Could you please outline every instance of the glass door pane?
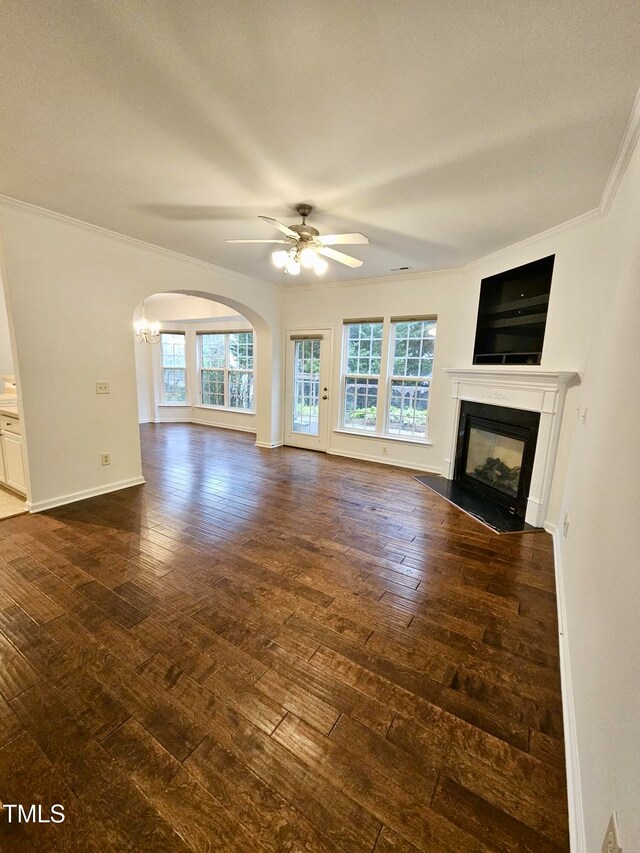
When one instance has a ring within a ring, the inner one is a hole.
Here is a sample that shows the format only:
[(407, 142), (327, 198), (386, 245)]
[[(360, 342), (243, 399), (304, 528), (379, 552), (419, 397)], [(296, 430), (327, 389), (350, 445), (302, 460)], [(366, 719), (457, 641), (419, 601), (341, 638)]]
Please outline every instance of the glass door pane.
[(316, 436), (319, 435), (320, 364), (320, 355), (321, 341), (317, 339), (311, 340), (296, 340), (294, 352), (293, 389), (293, 416), (292, 420), (293, 432)]
[(525, 441), (474, 427), (470, 428), (465, 473), (470, 476), (512, 497), (517, 497), (525, 445)]

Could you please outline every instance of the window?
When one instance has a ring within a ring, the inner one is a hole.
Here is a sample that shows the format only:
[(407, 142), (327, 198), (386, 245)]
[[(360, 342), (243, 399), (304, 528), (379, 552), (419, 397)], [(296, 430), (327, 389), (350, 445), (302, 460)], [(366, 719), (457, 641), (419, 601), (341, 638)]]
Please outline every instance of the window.
[(422, 440), (426, 440), (429, 395), (433, 366), (436, 325), (435, 318), (394, 318), (387, 324), (381, 320), (346, 322), (344, 340), (342, 428), (366, 434)]
[(382, 358), (383, 326), (382, 320), (356, 323), (347, 323), (345, 328), (346, 344), (345, 348), (343, 424), (344, 428), (367, 432), (376, 432), (379, 383)]
[(181, 404), (186, 403), (186, 357), (185, 334), (162, 332), (161, 337), (162, 396), (164, 403), (172, 403)]
[(199, 338), (200, 344), (200, 375), (201, 401), (203, 405), (220, 406), (225, 406), (225, 377), (226, 355), (226, 334), (201, 334)]
[(392, 356), (387, 418), (387, 432), (391, 435), (397, 435), (426, 439), (429, 392), (433, 369), (436, 324), (433, 319), (428, 320), (402, 320), (391, 323), (393, 356)]
[(202, 405), (222, 407), (253, 411), (254, 377), (253, 332), (234, 332), (232, 333), (199, 333), (200, 393)]

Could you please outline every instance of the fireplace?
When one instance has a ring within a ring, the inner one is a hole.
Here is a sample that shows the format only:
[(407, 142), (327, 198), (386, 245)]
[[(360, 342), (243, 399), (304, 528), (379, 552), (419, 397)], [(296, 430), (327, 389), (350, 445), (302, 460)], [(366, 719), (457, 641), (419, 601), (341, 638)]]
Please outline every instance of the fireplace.
[(531, 482), (540, 417), (539, 413), (468, 401), (463, 401), (460, 408), (454, 480), (495, 502), (512, 514), (524, 519), (527, 507), (527, 499)]
[[(567, 388), (579, 382), (579, 375), (574, 372), (552, 372), (536, 367), (474, 367), (468, 368), (453, 368), (445, 369), (451, 380), (452, 411), (449, 449), (441, 477), (430, 477), (437, 491), (449, 500), (502, 532), (538, 528), (545, 524), (561, 421)], [(462, 439), (469, 417), (492, 422), (490, 430), (475, 422), (479, 432), (497, 433), (496, 439), (474, 434), (471, 463), (462, 466), (461, 459), (465, 449)], [(521, 468), (515, 504), (510, 480), (517, 472), (490, 473), (490, 467), (478, 473), (489, 459), (497, 458), (508, 468)], [(484, 485), (496, 487), (495, 479), (501, 480), (488, 500), (480, 490)], [(519, 456), (503, 456), (509, 451), (522, 449), (522, 463), (518, 463)], [(506, 442), (506, 437), (525, 442), (525, 448)], [(528, 430), (528, 437), (513, 432), (514, 428)], [(485, 452), (484, 461), (476, 459), (481, 447)], [(485, 512), (485, 507), (491, 507), (492, 521)], [(526, 505), (522, 521), (523, 497)], [(495, 430), (496, 423), (502, 426), (502, 430)], [(467, 486), (460, 478), (465, 475)]]

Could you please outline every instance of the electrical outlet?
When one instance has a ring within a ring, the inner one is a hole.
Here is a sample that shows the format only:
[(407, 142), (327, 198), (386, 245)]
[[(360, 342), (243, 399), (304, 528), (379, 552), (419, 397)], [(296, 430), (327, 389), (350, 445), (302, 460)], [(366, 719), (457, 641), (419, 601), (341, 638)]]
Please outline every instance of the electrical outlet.
[(101, 464), (102, 466), (106, 466), (110, 465), (111, 461), (110, 457), (110, 453), (102, 453), (101, 456)]
[(100, 395), (105, 394), (110, 394), (109, 386), (109, 382), (105, 381), (96, 382), (96, 394)]
[(388, 447), (386, 446), (382, 446), (382, 451), (381, 449), (382, 455), (388, 456)]
[(622, 853), (622, 847), (620, 841), (619, 831), (616, 812), (614, 810), (610, 817), (604, 840), (602, 846), (602, 853)]

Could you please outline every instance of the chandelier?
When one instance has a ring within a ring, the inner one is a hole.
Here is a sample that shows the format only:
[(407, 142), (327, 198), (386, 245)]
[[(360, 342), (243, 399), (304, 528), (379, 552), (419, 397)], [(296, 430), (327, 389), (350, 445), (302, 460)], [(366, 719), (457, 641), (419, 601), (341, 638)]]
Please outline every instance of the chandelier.
[(326, 272), (328, 265), (327, 261), (319, 255), (317, 249), (307, 244), (306, 246), (304, 240), (300, 240), (298, 244), (294, 246), (289, 250), (281, 250), (273, 252), (272, 259), (275, 266), (279, 269), (283, 269), (286, 275), (298, 276), (302, 268), (309, 269), (313, 269), (317, 275), (321, 275)]
[(142, 317), (133, 323), (134, 329), (135, 339), (137, 343), (145, 343), (154, 344), (160, 342), (160, 334), (161, 326), (158, 321), (148, 321), (145, 314), (144, 303)]

